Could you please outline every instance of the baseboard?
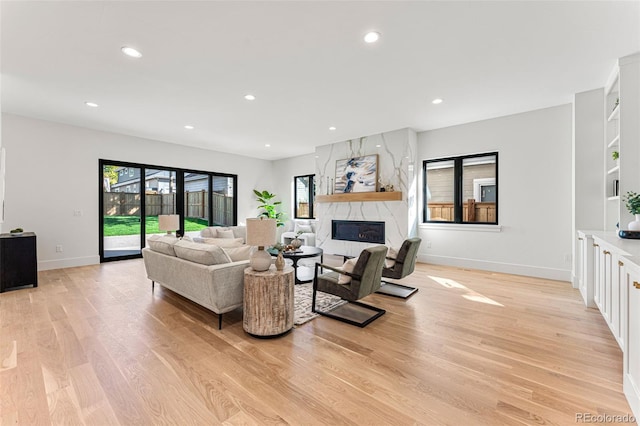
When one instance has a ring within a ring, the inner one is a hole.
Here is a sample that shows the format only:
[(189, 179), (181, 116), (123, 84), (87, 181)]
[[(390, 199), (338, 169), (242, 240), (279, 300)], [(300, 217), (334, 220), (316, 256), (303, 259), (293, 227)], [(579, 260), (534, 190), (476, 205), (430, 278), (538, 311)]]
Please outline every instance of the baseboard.
[(628, 373), (624, 375), (623, 382), (623, 390), (633, 414), (636, 419), (640, 419), (640, 391), (634, 384)]
[(460, 258), (444, 256), (418, 254), (418, 261), (428, 263), (466, 268), (484, 270), (488, 271), (520, 275), (571, 282), (572, 270), (565, 270), (506, 263), (479, 260), (475, 259)]
[(572, 287), (577, 289), (579, 287), (578, 278), (572, 271), (571, 276), (571, 281)]
[(100, 257), (96, 255), (97, 256), (91, 256), (74, 258), (70, 258), (55, 260), (47, 260), (38, 262), (38, 269), (39, 271), (65, 268), (98, 264), (100, 263)]

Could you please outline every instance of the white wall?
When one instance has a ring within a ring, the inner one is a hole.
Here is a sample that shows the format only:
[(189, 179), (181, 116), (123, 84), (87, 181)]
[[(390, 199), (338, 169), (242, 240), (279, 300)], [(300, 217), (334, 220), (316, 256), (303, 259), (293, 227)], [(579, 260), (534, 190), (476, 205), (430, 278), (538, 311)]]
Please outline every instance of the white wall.
[[(577, 252), (575, 230), (595, 230), (602, 229), (604, 222), (604, 200), (603, 196), (605, 192), (603, 179), (605, 164), (603, 157), (604, 116), (603, 112), (604, 98), (604, 88), (575, 94), (574, 101), (573, 126), (574, 126), (573, 148), (573, 224), (572, 228), (573, 254), (574, 260)], [(572, 284), (577, 288), (575, 265), (572, 272)]]
[[(98, 202), (99, 180), (98, 159), (103, 159), (234, 174), (238, 174), (238, 222), (244, 222), (245, 218), (257, 216), (257, 207), (252, 190), (256, 188), (267, 188), (273, 185), (271, 180), (272, 162), (263, 160), (188, 147), (179, 145), (76, 127), (8, 114), (2, 114), (2, 139), (7, 155), (5, 229), (20, 227), (37, 234), (39, 269), (49, 269), (98, 263)], [(63, 253), (55, 253), (55, 245), (63, 245)], [(74, 210), (82, 210), (82, 217), (73, 216)]]
[[(419, 257), (422, 261), (570, 281), (571, 275), (572, 231), (572, 106), (569, 104), (555, 107), (452, 127), (418, 133), (418, 159), (427, 159), (495, 151), (499, 153), (498, 183), (499, 187), (499, 218), (500, 232), (489, 232), (473, 225), (457, 226), (455, 231), (446, 225), (420, 225), (420, 235), (423, 240)], [(420, 189), (420, 207), (422, 198)]]

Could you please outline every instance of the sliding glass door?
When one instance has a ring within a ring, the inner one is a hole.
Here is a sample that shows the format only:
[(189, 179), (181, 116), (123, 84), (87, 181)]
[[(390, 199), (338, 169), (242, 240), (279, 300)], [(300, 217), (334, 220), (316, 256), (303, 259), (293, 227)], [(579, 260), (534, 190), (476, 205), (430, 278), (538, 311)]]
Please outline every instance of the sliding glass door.
[(185, 170), (167, 167), (128, 163), (106, 160), (99, 160), (100, 178), (100, 200), (99, 249), (101, 261), (118, 260), (139, 257), (148, 237), (155, 234), (163, 234), (167, 231), (159, 230), (159, 215), (179, 215), (179, 227), (176, 234), (197, 236), (202, 228), (209, 226), (229, 226), (237, 224), (237, 176), (208, 172)]
[(157, 234), (163, 234), (167, 232), (159, 230), (158, 216), (178, 214), (176, 197), (177, 193), (176, 171), (167, 169), (150, 169), (145, 169), (145, 192), (144, 196), (145, 206), (145, 232), (146, 236)]
[(142, 169), (138, 167), (134, 167), (121, 164), (110, 164), (106, 163), (101, 166), (102, 172), (101, 242), (101, 258), (107, 259), (132, 257), (139, 256), (141, 252), (142, 218), (142, 202), (140, 178)]

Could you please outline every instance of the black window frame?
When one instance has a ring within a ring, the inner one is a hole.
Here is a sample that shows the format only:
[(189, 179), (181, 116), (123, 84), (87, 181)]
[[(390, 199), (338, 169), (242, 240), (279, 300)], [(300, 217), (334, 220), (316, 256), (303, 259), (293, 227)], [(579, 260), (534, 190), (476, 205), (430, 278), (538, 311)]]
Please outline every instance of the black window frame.
[[(499, 225), (499, 180), (498, 176), (499, 166), (499, 156), (497, 151), (495, 152), (490, 152), (448, 157), (433, 159), (423, 160), (423, 218), (422, 223), (432, 224), (435, 223), (454, 224), (475, 225)], [(496, 195), (495, 210), (496, 222), (463, 222), (463, 161), (472, 158), (488, 157), (489, 156), (495, 156), (495, 188)], [(454, 195), (453, 199), (454, 205), (454, 220), (450, 221), (428, 220), (427, 177), (427, 165), (431, 163), (443, 162), (446, 161), (454, 161)]]
[[(293, 215), (294, 219), (315, 219), (314, 205), (315, 203), (315, 174), (309, 174), (303, 175), (294, 176), (293, 181), (294, 186), (293, 209)], [(309, 204), (309, 217), (298, 217), (298, 213), (297, 204), (298, 197), (297, 180), (299, 178), (309, 178), (308, 200)]]

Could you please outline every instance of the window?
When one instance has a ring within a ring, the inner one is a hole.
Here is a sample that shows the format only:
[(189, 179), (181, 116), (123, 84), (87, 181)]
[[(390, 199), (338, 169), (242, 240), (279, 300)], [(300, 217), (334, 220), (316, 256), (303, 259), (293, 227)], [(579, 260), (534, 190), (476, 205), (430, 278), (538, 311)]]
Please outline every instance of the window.
[(314, 211), (315, 183), (314, 175), (306, 175), (302, 176), (298, 176), (294, 177), (294, 218), (300, 219), (307, 218), (314, 218)]
[(455, 223), (498, 224), (498, 152), (431, 160), (425, 160), (423, 164), (424, 192), (424, 203), (423, 222)]

